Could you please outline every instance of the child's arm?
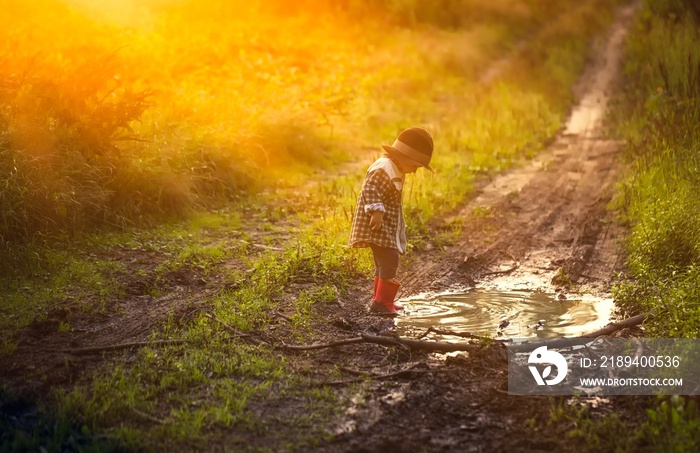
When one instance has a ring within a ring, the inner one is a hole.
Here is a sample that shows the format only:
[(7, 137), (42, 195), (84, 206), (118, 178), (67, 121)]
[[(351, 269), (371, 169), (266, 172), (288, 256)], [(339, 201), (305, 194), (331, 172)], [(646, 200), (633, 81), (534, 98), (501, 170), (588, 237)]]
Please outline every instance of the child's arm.
[(385, 202), (388, 191), (393, 189), (391, 181), (383, 170), (375, 170), (367, 175), (362, 189), (365, 213), (370, 214), (369, 225), (373, 231), (377, 231), (381, 230), (384, 212), (386, 212)]

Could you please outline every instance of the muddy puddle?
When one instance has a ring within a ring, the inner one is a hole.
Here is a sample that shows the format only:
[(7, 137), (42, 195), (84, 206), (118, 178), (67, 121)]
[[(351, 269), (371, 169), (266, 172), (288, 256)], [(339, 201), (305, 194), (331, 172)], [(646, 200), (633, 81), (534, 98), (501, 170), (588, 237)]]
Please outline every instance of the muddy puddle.
[[(613, 300), (584, 295), (567, 295), (528, 290), (503, 291), (499, 290), (475, 289), (466, 291), (416, 296), (400, 301), (405, 307), (405, 314), (395, 319), (399, 335), (410, 337), (418, 336), (430, 328), (485, 335), (502, 338), (542, 338), (579, 335), (600, 329), (610, 322), (614, 307)], [(449, 336), (441, 339), (455, 341), (456, 337)]]

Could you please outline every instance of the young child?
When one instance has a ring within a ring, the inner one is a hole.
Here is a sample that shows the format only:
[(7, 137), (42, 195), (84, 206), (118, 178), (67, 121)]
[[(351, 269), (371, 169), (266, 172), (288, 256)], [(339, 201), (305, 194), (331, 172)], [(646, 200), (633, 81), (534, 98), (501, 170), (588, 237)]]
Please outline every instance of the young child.
[(392, 146), (382, 145), (386, 153), (372, 164), (368, 170), (358, 197), (356, 210), (353, 219), (350, 241), (351, 247), (371, 247), (375, 264), (374, 281), (374, 292), (369, 311), (376, 314), (395, 316), (403, 307), (394, 303), (400, 284), (395, 279), (399, 261), (399, 255), (406, 252), (405, 226), (402, 209), (402, 190), (406, 174), (415, 172), (420, 166), (434, 172), (429, 165), (433, 150), (433, 140), (430, 134), (422, 128), (412, 127), (401, 132)]

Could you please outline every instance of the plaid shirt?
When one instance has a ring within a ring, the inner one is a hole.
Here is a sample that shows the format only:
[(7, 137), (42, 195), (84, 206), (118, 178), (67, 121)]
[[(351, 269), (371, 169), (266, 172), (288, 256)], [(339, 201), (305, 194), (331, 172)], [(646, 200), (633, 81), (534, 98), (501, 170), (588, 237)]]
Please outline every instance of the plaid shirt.
[[(405, 226), (402, 209), (402, 190), (405, 176), (391, 159), (385, 156), (380, 158), (370, 166), (363, 183), (358, 199), (349, 242), (352, 247), (367, 247), (372, 243), (382, 247), (395, 248), (401, 253), (406, 252), (406, 245)], [(373, 231), (370, 227), (370, 219), (373, 211), (380, 211), (384, 212), (382, 224), (380, 231)]]

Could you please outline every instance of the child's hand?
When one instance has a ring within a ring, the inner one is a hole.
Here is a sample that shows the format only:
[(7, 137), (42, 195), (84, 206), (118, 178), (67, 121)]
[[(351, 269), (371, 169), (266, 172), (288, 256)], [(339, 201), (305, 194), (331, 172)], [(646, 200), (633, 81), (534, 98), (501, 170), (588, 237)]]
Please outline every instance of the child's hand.
[(381, 211), (373, 211), (371, 215), (370, 222), (370, 227), (372, 231), (380, 231), (383, 219), (383, 212)]

